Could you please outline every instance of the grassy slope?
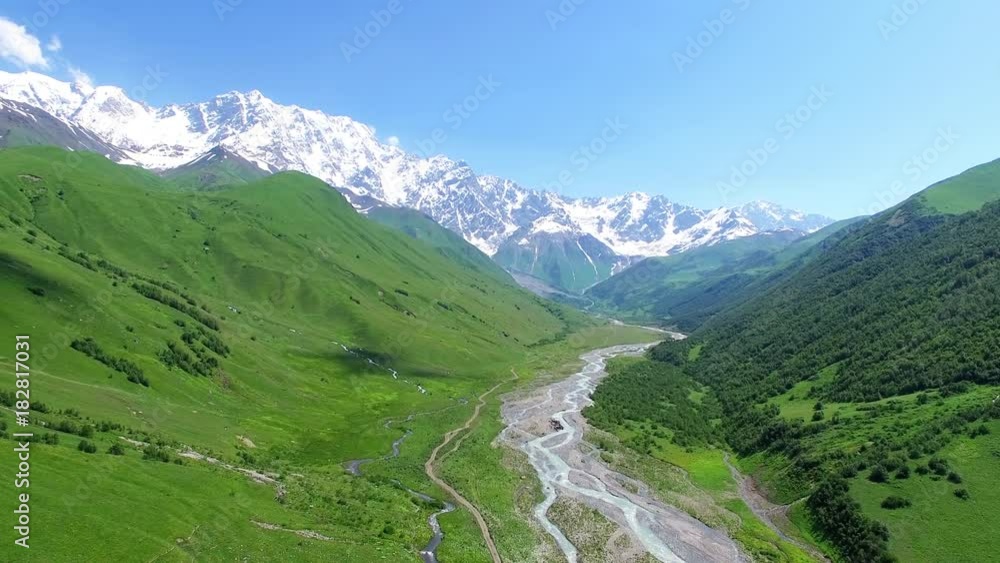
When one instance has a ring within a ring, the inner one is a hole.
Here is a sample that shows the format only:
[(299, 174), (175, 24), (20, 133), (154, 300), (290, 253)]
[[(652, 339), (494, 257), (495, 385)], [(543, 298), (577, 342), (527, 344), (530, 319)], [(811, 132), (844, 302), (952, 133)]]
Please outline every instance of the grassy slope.
[(956, 177), (945, 180), (929, 188), (917, 196), (931, 208), (941, 213), (958, 214), (981, 209), (984, 203), (997, 199), (997, 178), (1000, 173), (1000, 159), (973, 168)]
[(379, 223), (398, 230), (437, 249), (442, 255), (473, 270), (493, 277), (506, 283), (514, 283), (509, 274), (487, 256), (452, 231), (441, 226), (425, 214), (412, 209), (391, 207), (382, 207), (369, 210), (367, 217)]
[(213, 189), (227, 186), (251, 183), (270, 175), (251, 162), (221, 148), (217, 147), (205, 155), (200, 159), (164, 173), (164, 178), (179, 187), (192, 190)]
[[(992, 434), (974, 439), (962, 436), (943, 451), (942, 456), (963, 477), (963, 483), (956, 485), (945, 480), (915, 475), (906, 480), (895, 480), (887, 485), (878, 485), (863, 479), (854, 480), (851, 491), (866, 511), (887, 524), (892, 533), (892, 550), (904, 561), (981, 561), (1000, 551), (1000, 536), (986, 531), (1000, 529), (1000, 491), (996, 486), (1000, 473), (1000, 421), (990, 424)], [(881, 509), (881, 501), (889, 495), (899, 496), (911, 501), (913, 506), (898, 510)], [(970, 500), (961, 500), (952, 493), (961, 487), (970, 492)]]
[[(116, 166), (93, 154), (75, 158), (55, 149), (10, 149), (0, 153), (0, 226), (3, 341), (12, 342), (14, 333), (32, 334), (33, 401), (46, 403), (54, 412), (34, 416), (53, 424), (62, 420), (109, 421), (125, 428), (96, 433), (97, 455), (77, 452), (78, 436), (60, 433), (59, 446), (36, 444), (38, 533), (38, 560), (65, 559), (80, 553), (128, 553), (127, 559), (150, 559), (171, 549), (170, 559), (229, 560), (239, 557), (356, 561), (413, 559), (427, 537), (425, 518), (431, 511), (372, 471), (372, 478), (349, 478), (339, 464), (347, 459), (381, 456), (400, 432), (383, 428), (383, 419), (450, 408), (448, 414), (430, 415), (412, 423), (427, 437), (404, 450), (424, 460), (434, 440), (471, 409), (454, 400), (478, 394), (522, 362), (529, 351), (542, 349), (589, 325), (580, 316), (444, 259), (436, 250), (358, 217), (340, 195), (321, 182), (300, 174), (280, 174), (250, 185), (203, 194), (178, 193), (162, 180), (141, 170)], [(129, 286), (139, 275), (176, 285), (221, 322), (220, 336), (232, 351), (213, 377), (196, 377), (166, 366), (156, 357), (183, 332), (174, 322), (197, 325), (189, 316), (140, 295)], [(177, 465), (142, 460), (132, 447), (122, 458), (103, 453), (120, 435), (192, 447), (234, 464), (251, 465), (280, 474), (288, 490), (285, 503), (275, 503), (273, 489), (193, 460)], [(152, 385), (146, 389), (68, 346), (71, 339), (92, 336), (106, 352), (141, 366)], [(445, 521), (453, 542), (476, 541), (470, 516), (460, 510)], [(129, 272), (126, 278), (81, 266), (58, 252), (63, 244), (69, 256), (83, 251), (93, 263), (102, 258)], [(400, 371), (400, 381), (343, 352), (332, 340), (366, 352)], [(305, 540), (289, 532), (260, 530), (251, 519), (321, 532), (337, 541)], [(93, 519), (113, 519), (124, 513), (135, 515), (97, 534), (74, 533)], [(409, 476), (407, 484), (440, 497), (412, 463), (398, 474)], [(195, 503), (191, 489), (217, 501)], [(10, 472), (11, 457), (3, 456), (0, 467)], [(28, 288), (44, 288), (44, 297), (28, 292)], [(9, 362), (14, 350), (0, 352)]]

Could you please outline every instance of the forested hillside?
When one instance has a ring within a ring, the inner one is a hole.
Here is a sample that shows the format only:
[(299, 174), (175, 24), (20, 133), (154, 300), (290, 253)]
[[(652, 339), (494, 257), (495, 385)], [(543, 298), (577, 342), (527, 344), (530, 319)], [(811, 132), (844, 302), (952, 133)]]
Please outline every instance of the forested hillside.
[(648, 408), (688, 409), (675, 382), (690, 379), (706, 386), (721, 407), (720, 434), (777, 502), (788, 503), (809, 497), (788, 512), (801, 531), (845, 560), (854, 562), (887, 561), (895, 557), (913, 561), (986, 560), (999, 547), (995, 538), (982, 540), (962, 522), (968, 513), (982, 514), (984, 527), (996, 526), (1000, 499), (990, 484), (1000, 477), (1000, 445), (994, 437), (1000, 427), (1000, 234), (1000, 176), (996, 164), (989, 164), (942, 183), (834, 239), (785, 278), (755, 294), (752, 299), (712, 317), (686, 341), (662, 343), (649, 354), (654, 361), (681, 369), (673, 384), (651, 384), (640, 369), (609, 383), (606, 391), (597, 393), (596, 420), (653, 422), (652, 437), (661, 426), (676, 444), (694, 445), (683, 421), (667, 415), (650, 416)]
[(851, 219), (835, 223), (807, 236), (791, 231), (771, 232), (694, 249), (672, 256), (660, 258), (648, 258), (617, 275), (589, 289), (585, 295), (594, 301), (594, 308), (619, 318), (676, 327), (691, 332), (716, 313), (736, 306), (792, 274), (811, 257), (830, 244), (847, 230), (858, 223), (861, 219)]

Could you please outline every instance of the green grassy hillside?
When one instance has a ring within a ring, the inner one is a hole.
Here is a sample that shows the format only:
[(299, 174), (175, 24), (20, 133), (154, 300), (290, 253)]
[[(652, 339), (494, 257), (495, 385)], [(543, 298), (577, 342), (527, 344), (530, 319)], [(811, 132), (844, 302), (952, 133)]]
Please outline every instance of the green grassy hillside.
[(223, 147), (216, 147), (189, 163), (174, 169), (166, 171), (162, 176), (174, 184), (182, 188), (199, 190), (204, 189), (212, 189), (232, 185), (247, 184), (268, 176), (270, 172), (265, 171), (253, 163)]
[(938, 183), (921, 193), (917, 196), (930, 210), (942, 213), (953, 214), (959, 214), (980, 209), (987, 203), (1000, 198), (997, 186), (997, 179), (1000, 174), (1000, 159), (973, 168), (957, 176)]
[[(984, 530), (999, 526), (997, 501), (986, 484), (1000, 478), (995, 439), (1000, 411), (1000, 309), (1000, 238), (1000, 169), (990, 164), (945, 182), (839, 236), (790, 275), (739, 306), (717, 314), (685, 342), (662, 344), (651, 352), (652, 359), (675, 366), (704, 387), (701, 403), (720, 406), (717, 431), (741, 458), (739, 464), (758, 478), (775, 503), (794, 503), (788, 515), (801, 531), (845, 561), (890, 561), (893, 555), (908, 561), (987, 561), (1000, 547), (993, 535), (975, 540), (967, 532), (970, 517)], [(642, 392), (629, 391), (629, 410), (642, 413), (642, 404), (672, 400), (648, 384), (635, 384)], [(647, 441), (663, 427), (690, 440), (708, 441), (666, 416), (643, 430)]]
[[(33, 550), (15, 558), (42, 561), (75, 559), (413, 561), (429, 537), (425, 519), (434, 510), (392, 481), (443, 498), (423, 475), (421, 464), (440, 436), (469, 416), (472, 406), (465, 403), (533, 358), (563, 359), (566, 337), (592, 326), (586, 318), (444, 256), (432, 247), (357, 215), (340, 194), (314, 178), (286, 172), (253, 183), (207, 192), (182, 191), (147, 171), (115, 165), (99, 156), (44, 148), (0, 150), (0, 322), (7, 347), (0, 355), (10, 365), (15, 334), (31, 335), (32, 454)], [(404, 423), (386, 427), (387, 419), (402, 421), (410, 414), (423, 414), (407, 424), (420, 439), (405, 446), (409, 461), (356, 478), (343, 471), (346, 460), (381, 457), (403, 433)], [(460, 510), (444, 520), (450, 545), (478, 546), (478, 533), (469, 514)], [(230, 468), (180, 455), (189, 449), (221, 460)], [(13, 413), (3, 409), (0, 419), (6, 437), (14, 430)], [(273, 475), (260, 484), (239, 471), (247, 468)], [(13, 476), (12, 456), (1, 456), (0, 469)], [(0, 551), (3, 560), (14, 558), (9, 541)], [(9, 514), (14, 495), (9, 493), (0, 504)], [(78, 449), (83, 441), (94, 444), (94, 454)], [(5, 388), (0, 401), (9, 407), (13, 399)]]
[(488, 256), (466, 241), (459, 235), (448, 229), (441, 226), (428, 216), (418, 211), (406, 208), (392, 207), (377, 207), (367, 212), (367, 217), (381, 224), (398, 230), (415, 239), (423, 242), (433, 247), (445, 257), (470, 269), (495, 278), (506, 283), (513, 283), (513, 278)]

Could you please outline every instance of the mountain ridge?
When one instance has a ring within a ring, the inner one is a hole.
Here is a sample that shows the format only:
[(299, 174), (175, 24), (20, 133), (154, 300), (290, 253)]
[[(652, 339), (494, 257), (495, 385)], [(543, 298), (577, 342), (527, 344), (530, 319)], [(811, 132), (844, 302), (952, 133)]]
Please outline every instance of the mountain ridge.
[(790, 229), (807, 233), (829, 224), (832, 220), (763, 202), (705, 210), (673, 202), (664, 196), (634, 192), (603, 198), (572, 198), (541, 190), (527, 188), (500, 176), (477, 174), (469, 164), (440, 155), (422, 158), (379, 140), (374, 128), (344, 116), (332, 116), (320, 111), (275, 103), (259, 91), (229, 92), (199, 103), (171, 104), (158, 108), (130, 99), (122, 89), (111, 86), (91, 87), (67, 83), (32, 71), (17, 74), (0, 72), (0, 96), (38, 107), (65, 122), (87, 128), (145, 168), (161, 172), (189, 165), (216, 147), (222, 147), (265, 170), (296, 170), (317, 177), (331, 185), (392, 205), (420, 210), (493, 257), (516, 233), (520, 246), (545, 247), (552, 227), (596, 239), (625, 261), (635, 257), (662, 256), (770, 230)]

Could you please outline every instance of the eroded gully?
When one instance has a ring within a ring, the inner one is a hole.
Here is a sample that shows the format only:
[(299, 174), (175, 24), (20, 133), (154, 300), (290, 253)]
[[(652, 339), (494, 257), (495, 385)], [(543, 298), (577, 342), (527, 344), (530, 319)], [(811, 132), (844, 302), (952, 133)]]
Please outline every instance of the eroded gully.
[(589, 397), (605, 374), (605, 363), (610, 358), (623, 355), (639, 355), (651, 345), (630, 345), (597, 350), (580, 356), (586, 366), (569, 378), (535, 390), (524, 396), (507, 400), (502, 411), (507, 425), (500, 437), (527, 455), (541, 482), (545, 498), (534, 510), (535, 519), (554, 539), (569, 563), (578, 563), (578, 550), (546, 513), (560, 495), (595, 509), (629, 535), (658, 561), (688, 563), (745, 561), (746, 557), (726, 534), (707, 526), (675, 508), (663, 503), (650, 494), (649, 488), (610, 469), (596, 456), (589, 455), (585, 450), (591, 446), (582, 440), (587, 425), (580, 411), (591, 402)]

